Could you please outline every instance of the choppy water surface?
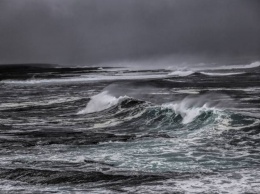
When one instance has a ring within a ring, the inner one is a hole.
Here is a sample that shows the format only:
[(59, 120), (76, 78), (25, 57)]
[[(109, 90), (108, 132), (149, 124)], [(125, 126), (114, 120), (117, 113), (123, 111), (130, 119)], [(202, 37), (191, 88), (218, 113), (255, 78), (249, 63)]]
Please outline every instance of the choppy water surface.
[(0, 80), (0, 147), (0, 184), (1, 192), (32, 193), (159, 193), (260, 193), (260, 73), (259, 62), (245, 66), (222, 67), (211, 70), (184, 71), (163, 69), (157, 70), (133, 70), (125, 68), (78, 68), (26, 67), (20, 68), (10, 67), (1, 67)]

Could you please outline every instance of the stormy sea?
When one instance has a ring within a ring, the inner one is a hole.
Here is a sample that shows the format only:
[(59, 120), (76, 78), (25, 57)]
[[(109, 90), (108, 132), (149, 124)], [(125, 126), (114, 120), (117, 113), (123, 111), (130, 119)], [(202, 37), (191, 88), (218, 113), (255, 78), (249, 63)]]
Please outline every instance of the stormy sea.
[(167, 193), (245, 193), (256, 194), (260, 192), (260, 62), (251, 62), (247, 64), (214, 66), (204, 65), (192, 68), (165, 68), (103, 67), (99, 66), (87, 67), (66, 67), (42, 64), (0, 65), (0, 193)]

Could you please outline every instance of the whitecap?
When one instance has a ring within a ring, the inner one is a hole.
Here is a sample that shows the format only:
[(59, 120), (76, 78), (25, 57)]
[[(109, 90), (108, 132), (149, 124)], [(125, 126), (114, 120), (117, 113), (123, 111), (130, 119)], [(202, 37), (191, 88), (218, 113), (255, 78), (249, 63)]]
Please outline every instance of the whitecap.
[(200, 72), (201, 74), (211, 76), (225, 76), (236, 75), (243, 74), (246, 72), (241, 72), (227, 73), (219, 73), (205, 72)]
[(183, 124), (187, 124), (192, 122), (199, 116), (203, 113), (206, 112), (211, 111), (215, 112), (221, 109), (218, 108), (219, 103), (214, 102), (214, 99), (212, 102), (209, 100), (208, 99), (212, 97), (208, 95), (201, 95), (203, 96), (193, 97), (187, 97), (179, 101), (172, 102), (170, 103), (166, 103), (161, 106), (163, 110), (164, 109), (172, 109), (176, 114), (181, 116), (183, 120), (182, 121)]
[(123, 100), (129, 97), (125, 96), (122, 96), (118, 98), (113, 96), (108, 93), (108, 91), (104, 91), (92, 97), (91, 98), (86, 107), (87, 108), (85, 108), (77, 113), (78, 114), (86, 114), (90, 113), (99, 112), (107, 109), (113, 106), (114, 106)]
[(178, 76), (183, 77), (184, 76), (188, 76), (194, 73), (193, 71), (175, 71), (170, 73), (167, 75), (174, 76)]
[(250, 64), (242, 65), (235, 65), (221, 66), (213, 68), (211, 69), (246, 69), (255, 68), (260, 66), (260, 61), (257, 61)]
[(206, 104), (201, 107), (193, 107), (189, 108), (184, 102), (179, 102), (181, 103), (172, 103), (164, 104), (162, 105), (162, 109), (172, 109), (176, 114), (181, 115), (182, 119), (183, 118), (182, 122), (183, 124), (187, 124), (193, 122), (198, 116), (204, 112), (209, 110), (209, 109)]

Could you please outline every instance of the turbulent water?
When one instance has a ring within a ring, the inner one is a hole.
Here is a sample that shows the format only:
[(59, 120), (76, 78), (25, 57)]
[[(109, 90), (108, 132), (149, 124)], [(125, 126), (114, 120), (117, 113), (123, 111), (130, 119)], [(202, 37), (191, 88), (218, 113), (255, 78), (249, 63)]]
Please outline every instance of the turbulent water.
[(0, 193), (149, 193), (260, 193), (260, 62), (245, 65), (227, 66), (197, 70), (162, 69), (142, 70), (127, 68), (84, 67), (80, 68), (59, 68), (48, 66), (0, 66), (0, 73), (0, 153)]

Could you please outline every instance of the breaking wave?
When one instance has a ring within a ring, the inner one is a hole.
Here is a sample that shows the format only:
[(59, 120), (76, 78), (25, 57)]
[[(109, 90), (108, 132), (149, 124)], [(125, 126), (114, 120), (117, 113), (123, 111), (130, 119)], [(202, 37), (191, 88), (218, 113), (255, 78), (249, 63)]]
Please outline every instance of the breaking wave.
[(132, 121), (132, 123), (136, 123), (139, 127), (142, 122), (146, 127), (153, 128), (159, 128), (164, 129), (177, 127), (176, 128), (180, 129), (185, 126), (191, 129), (213, 124), (218, 124), (218, 126), (226, 128), (229, 127), (243, 127), (244, 120), (247, 120), (250, 126), (258, 122), (257, 119), (235, 113), (228, 110), (224, 102), (215, 100), (213, 96), (208, 95), (188, 96), (181, 100), (165, 103), (161, 105), (158, 105), (142, 101), (125, 96), (115, 97), (107, 91), (104, 91), (92, 97), (85, 108), (76, 114), (91, 114), (95, 113), (106, 117), (101, 124), (98, 119), (97, 122), (96, 127), (105, 127), (118, 125), (136, 118), (136, 122)]
[(85, 114), (97, 112), (102, 111), (116, 105), (129, 97), (126, 96), (117, 98), (109, 94), (108, 91), (104, 91), (92, 97), (91, 98), (86, 107), (86, 108), (78, 112), (78, 114)]
[(198, 117), (204, 113), (215, 112), (216, 109), (215, 108), (211, 108), (207, 106), (207, 104), (202, 105), (204, 106), (198, 107), (189, 107), (186, 105), (185, 100), (179, 103), (171, 103), (163, 104), (162, 106), (162, 110), (170, 109), (173, 110), (176, 115), (180, 115), (182, 118), (182, 122), (183, 124), (187, 124), (192, 122)]
[(191, 75), (195, 72), (191, 71), (175, 71), (170, 73), (167, 75), (174, 76), (178, 76), (182, 77)]

